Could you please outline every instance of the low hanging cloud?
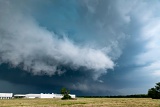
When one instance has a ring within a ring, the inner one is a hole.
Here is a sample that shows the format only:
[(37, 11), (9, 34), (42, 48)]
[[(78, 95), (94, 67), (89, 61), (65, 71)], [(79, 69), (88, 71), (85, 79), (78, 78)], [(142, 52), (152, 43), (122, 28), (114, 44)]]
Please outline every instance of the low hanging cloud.
[(107, 68), (108, 69), (113, 69), (113, 68), (115, 64), (114, 63), (108, 55), (102, 50), (104, 49), (98, 49), (91, 47), (83, 45), (84, 46), (77, 45), (71, 40), (64, 35), (61, 39), (59, 36), (53, 32), (50, 31), (46, 28), (39, 25), (38, 22), (31, 16), (23, 13), (26, 11), (15, 9), (15, 6), (10, 3), (10, 1), (2, 1), (4, 0), (0, 1), (0, 63), (7, 63), (11, 64), (12, 67), (20, 67), (25, 70), (33, 73), (34, 74), (42, 74), (53, 75), (56, 73), (61, 74), (65, 72), (65, 70), (60, 70), (60, 66), (66, 65), (64, 66), (69, 66), (74, 69), (77, 69), (81, 67), (84, 67), (85, 69), (92, 70), (95, 75), (94, 78), (98, 78), (101, 74), (106, 73)]

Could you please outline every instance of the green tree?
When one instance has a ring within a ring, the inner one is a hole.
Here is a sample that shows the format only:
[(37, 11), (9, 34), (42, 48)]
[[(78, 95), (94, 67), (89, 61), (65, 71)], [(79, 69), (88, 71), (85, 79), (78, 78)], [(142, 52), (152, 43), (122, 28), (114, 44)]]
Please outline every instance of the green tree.
[(155, 84), (157, 85), (155, 87), (148, 90), (148, 96), (154, 99), (160, 99), (160, 82)]
[(61, 89), (61, 93), (63, 96), (62, 100), (63, 98), (63, 100), (67, 99), (71, 99), (71, 96), (69, 95), (70, 91), (65, 88), (63, 88)]

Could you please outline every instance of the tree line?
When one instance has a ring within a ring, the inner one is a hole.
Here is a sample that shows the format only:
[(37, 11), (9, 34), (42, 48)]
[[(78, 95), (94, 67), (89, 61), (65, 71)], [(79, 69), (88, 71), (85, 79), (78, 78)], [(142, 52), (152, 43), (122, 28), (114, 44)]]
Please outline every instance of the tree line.
[[(149, 98), (156, 99), (160, 99), (160, 82), (159, 82), (157, 83), (156, 83), (155, 87), (152, 88), (148, 90), (148, 94), (141, 94), (129, 95), (125, 95), (111, 96), (79, 96), (77, 97), (90, 98)], [(63, 101), (65, 99), (71, 99), (71, 96), (69, 95), (70, 91), (65, 88), (62, 88), (61, 90), (61, 94), (63, 94), (63, 99), (62, 97)]]
[(150, 97), (146, 94), (137, 94), (135, 95), (124, 95), (110, 96), (79, 96), (77, 97), (90, 98), (148, 98)]

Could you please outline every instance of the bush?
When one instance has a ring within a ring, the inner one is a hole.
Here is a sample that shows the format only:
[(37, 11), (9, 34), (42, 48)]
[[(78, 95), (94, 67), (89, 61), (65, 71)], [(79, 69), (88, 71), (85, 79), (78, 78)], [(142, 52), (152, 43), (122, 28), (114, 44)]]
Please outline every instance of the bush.
[(61, 90), (61, 94), (63, 94), (63, 98), (60, 99), (65, 100), (72, 99), (70, 95), (69, 96), (70, 91), (65, 88), (62, 88)]
[(71, 96), (67, 94), (65, 94), (62, 99), (62, 100), (66, 100), (71, 99)]

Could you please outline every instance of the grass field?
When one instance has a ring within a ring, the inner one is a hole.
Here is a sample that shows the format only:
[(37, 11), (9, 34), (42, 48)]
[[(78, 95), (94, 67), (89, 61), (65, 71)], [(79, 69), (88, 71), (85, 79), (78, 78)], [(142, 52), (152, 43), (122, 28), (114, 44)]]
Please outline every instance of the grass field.
[(70, 100), (52, 99), (18, 99), (4, 100), (0, 100), (0, 107), (160, 107), (160, 100), (153, 100), (149, 98), (79, 98), (76, 100)]

